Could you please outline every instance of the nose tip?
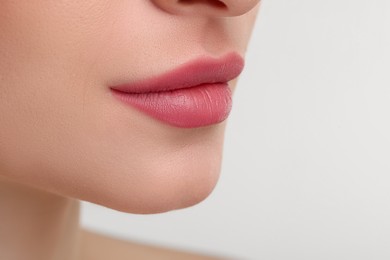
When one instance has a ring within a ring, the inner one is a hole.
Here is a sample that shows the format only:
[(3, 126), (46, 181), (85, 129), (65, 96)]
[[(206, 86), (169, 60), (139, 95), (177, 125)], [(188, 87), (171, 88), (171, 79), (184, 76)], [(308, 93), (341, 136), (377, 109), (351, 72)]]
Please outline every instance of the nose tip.
[(203, 16), (218, 16), (222, 17), (231, 16), (239, 16), (244, 14), (248, 12), (254, 8), (261, 0), (152, 0), (152, 2), (160, 8), (172, 14), (184, 15)]

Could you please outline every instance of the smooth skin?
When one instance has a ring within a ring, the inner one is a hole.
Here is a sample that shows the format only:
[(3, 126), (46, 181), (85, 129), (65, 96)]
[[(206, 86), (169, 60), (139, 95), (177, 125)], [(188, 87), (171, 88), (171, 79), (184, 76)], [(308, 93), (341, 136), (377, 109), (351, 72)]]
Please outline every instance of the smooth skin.
[[(204, 200), (213, 190), (219, 177), (222, 155), (225, 122), (207, 127), (192, 129), (180, 129), (157, 121), (118, 102), (110, 93), (109, 87), (117, 83), (148, 78), (168, 71), (199, 57), (219, 57), (234, 51), (244, 57), (260, 4), (259, 0), (116, 0), (56, 0), (1, 0), (0, 6), (0, 259), (33, 260), (60, 259), (69, 260), (94, 259), (99, 249), (119, 259), (129, 259), (140, 247), (79, 229), (79, 215), (80, 199), (127, 213), (144, 214), (160, 213), (192, 206)], [(151, 247), (146, 250), (141, 245), (141, 252), (164, 252)], [(176, 252), (181, 259), (185, 259), (181, 252)], [(234, 90), (236, 81), (229, 85)]]

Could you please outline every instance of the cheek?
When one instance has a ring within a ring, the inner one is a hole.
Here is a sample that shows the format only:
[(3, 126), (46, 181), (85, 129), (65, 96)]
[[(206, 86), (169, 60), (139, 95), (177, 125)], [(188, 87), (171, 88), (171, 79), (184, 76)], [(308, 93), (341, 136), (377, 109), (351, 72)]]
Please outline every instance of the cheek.
[[(65, 196), (69, 196), (88, 201), (126, 212), (141, 213), (154, 213), (193, 205), (206, 198), (216, 184), (220, 170), (224, 125), (213, 127), (183, 131), (162, 125), (152, 120), (145, 120), (144, 116), (128, 110), (110, 96), (108, 91), (103, 89), (98, 82), (86, 81), (81, 78), (69, 80), (59, 67), (38, 65), (40, 66), (28, 66), (4, 77), (1, 84), (0, 111), (1, 124), (0, 129), (0, 173), (10, 179)], [(15, 75), (27, 75), (20, 78)]]
[[(132, 41), (121, 36), (121, 30), (109, 31), (114, 22), (107, 19), (115, 16), (115, 9), (104, 0), (90, 6), (91, 1), (65, 1), (46, 3), (44, 7), (37, 5), (37, 1), (1, 1), (0, 9), (0, 174), (8, 178), (52, 192), (88, 201), (126, 212), (141, 213), (155, 213), (194, 205), (207, 197), (214, 187), (219, 176), (225, 124), (199, 129), (178, 130), (145, 118), (138, 113), (125, 110), (110, 94), (103, 81), (122, 69), (123, 75), (130, 58), (120, 58)], [(106, 47), (114, 34), (123, 46), (115, 50)], [(113, 65), (123, 60), (123, 67), (118, 68)], [(238, 38), (237, 43), (244, 45), (244, 38)], [(156, 53), (149, 57), (152, 65)], [(117, 54), (118, 59), (108, 60)], [(131, 59), (141, 57), (134, 54)], [(137, 63), (133, 61), (133, 66), (138, 68)], [(100, 52), (107, 49), (106, 53)]]
[[(83, 97), (81, 91), (55, 91), (47, 92), (33, 91), (32, 85), (24, 85), (25, 92), (15, 90), (23, 87), (15, 84), (14, 89), (6, 96), (2, 96), (0, 102), (0, 115), (2, 123), (0, 127), (0, 173), (8, 178), (52, 192), (85, 200), (123, 211), (137, 213), (153, 213), (194, 205), (207, 197), (216, 183), (219, 175), (222, 149), (224, 125), (202, 129), (184, 131), (175, 129), (150, 120), (145, 120), (142, 115), (123, 110), (117, 101), (110, 99), (108, 95), (85, 96), (86, 101), (83, 107)], [(53, 83), (42, 81), (44, 85)]]
[(116, 105), (104, 100), (86, 105), (83, 113), (81, 109), (76, 113), (67, 102), (57, 102), (35, 103), (37, 107), (28, 109), (13, 109), (2, 105), (1, 116), (5, 123), (0, 129), (0, 148), (1, 174), (16, 181), (65, 196), (69, 196), (99, 204), (122, 211), (136, 213), (153, 213), (191, 206), (206, 198), (214, 187), (219, 177), (224, 125), (198, 130), (190, 130), (186, 133), (178, 132), (151, 121), (138, 120), (136, 113), (123, 118), (123, 112)]

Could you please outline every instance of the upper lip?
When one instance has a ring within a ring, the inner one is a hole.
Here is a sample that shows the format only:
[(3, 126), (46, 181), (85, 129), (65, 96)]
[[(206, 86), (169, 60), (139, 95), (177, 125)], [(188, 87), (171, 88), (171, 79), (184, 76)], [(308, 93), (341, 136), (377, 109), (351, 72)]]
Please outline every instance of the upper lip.
[(111, 89), (128, 93), (143, 93), (169, 91), (197, 86), (205, 84), (225, 83), (239, 76), (244, 67), (244, 60), (238, 53), (232, 52), (220, 58), (215, 58), (203, 57), (196, 59), (166, 73), (150, 78), (138, 81), (123, 84), (111, 87)]

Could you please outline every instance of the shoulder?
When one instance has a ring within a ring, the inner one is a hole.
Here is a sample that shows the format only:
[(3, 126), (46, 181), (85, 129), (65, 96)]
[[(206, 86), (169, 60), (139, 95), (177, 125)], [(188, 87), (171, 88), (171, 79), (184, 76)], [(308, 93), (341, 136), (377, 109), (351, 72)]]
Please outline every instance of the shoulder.
[(155, 246), (141, 244), (123, 240), (107, 236), (82, 229), (81, 232), (81, 251), (82, 253), (81, 260), (102, 260), (113, 259), (117, 260), (140, 259), (157, 259), (162, 260), (166, 259), (173, 260), (177, 259), (184, 260), (221, 260), (222, 258), (198, 254), (177, 250)]

